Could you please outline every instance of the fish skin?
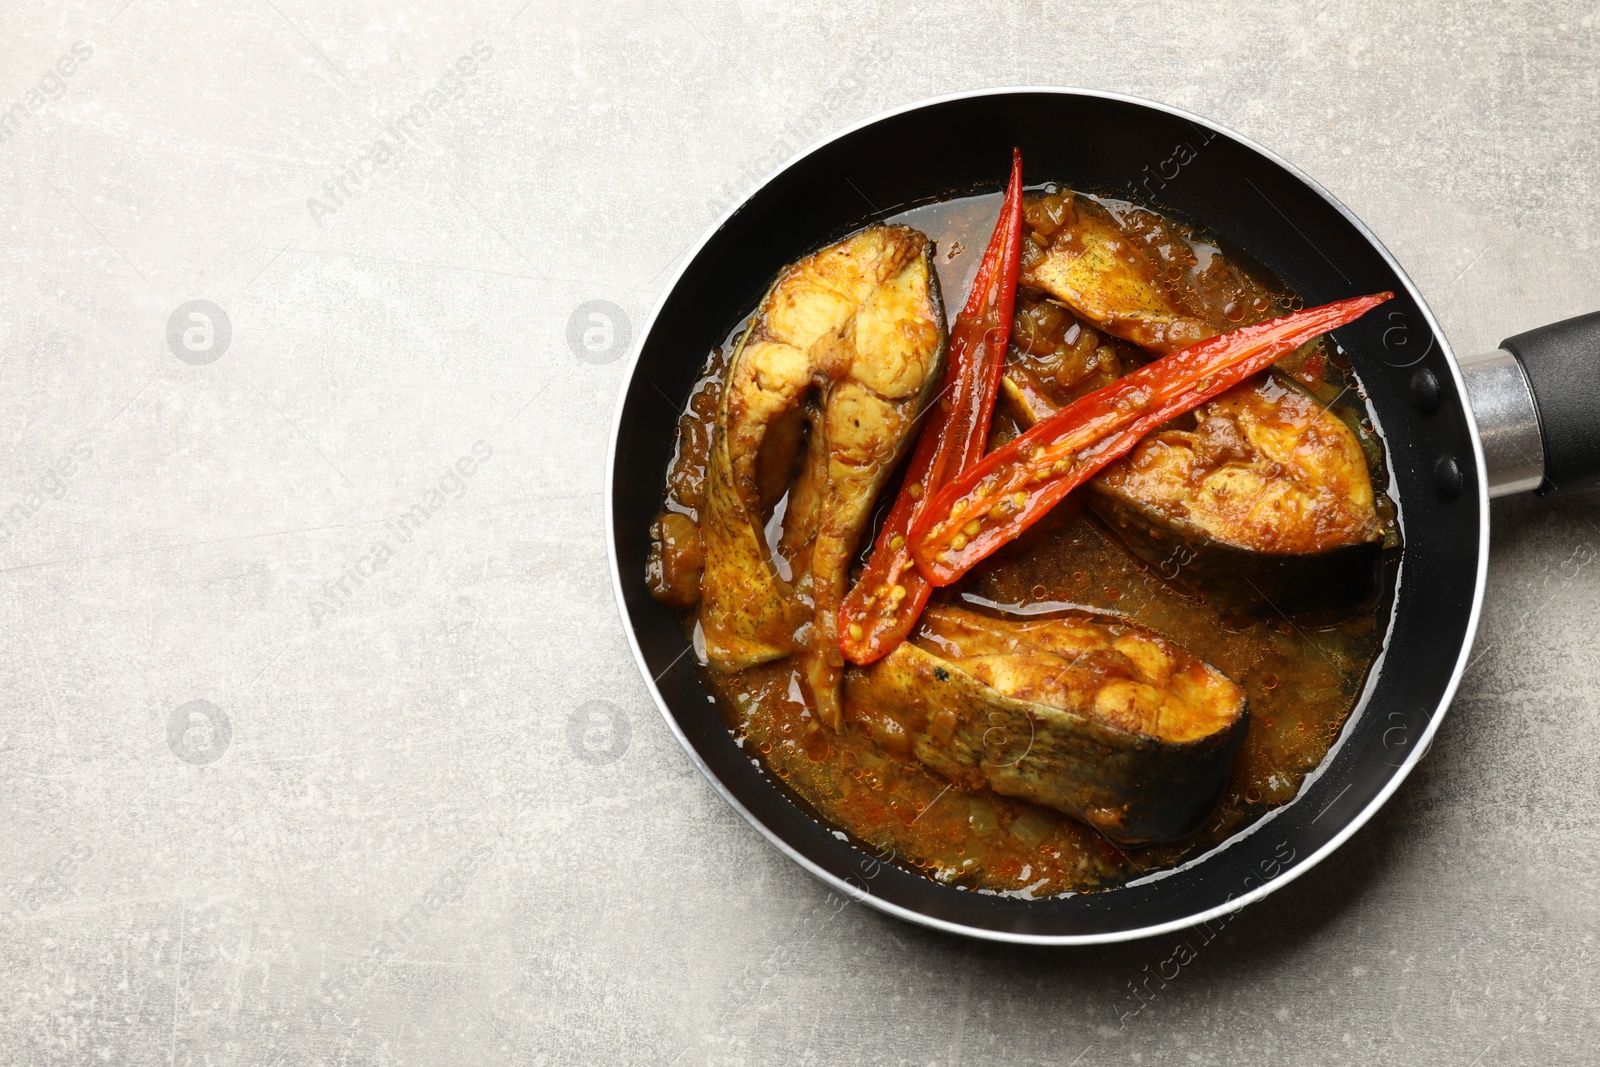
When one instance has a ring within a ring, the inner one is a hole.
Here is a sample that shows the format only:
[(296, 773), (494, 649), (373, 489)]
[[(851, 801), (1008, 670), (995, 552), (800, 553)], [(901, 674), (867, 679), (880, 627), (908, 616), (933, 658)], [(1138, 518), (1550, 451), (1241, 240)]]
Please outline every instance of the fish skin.
[(1218, 327), (1186, 313), (1165, 291), (1158, 280), (1154, 264), (1111, 222), (1073, 204), (1064, 224), (1053, 235), (1042, 257), (1024, 263), (1019, 284), (1048, 292), (1097, 328), (1160, 355), (1166, 355), (1220, 333)]
[[(947, 335), (931, 244), (924, 234), (907, 227), (879, 224), (804, 258), (785, 271), (769, 291), (730, 363), (711, 448), (702, 532), (706, 545), (699, 620), (708, 659), (726, 669), (742, 669), (798, 652), (810, 696), (821, 720), (837, 729), (841, 711), (838, 693), (842, 666), (835, 622), (853, 554), (879, 492), (913, 438), (919, 416), (942, 376)], [(779, 550), (791, 569), (787, 580), (768, 551), (761, 521), (764, 487), (761, 453), (771, 433), (799, 432), (793, 413), (804, 405), (810, 433), (800, 473), (791, 488)]]
[(1118, 620), (1095, 617), (1002, 621), (946, 605), (930, 606), (912, 639), (875, 664), (848, 672), (845, 690), (848, 717), (892, 752), (897, 746), (965, 790), (987, 790), (1054, 808), (1125, 844), (1175, 840), (1190, 832), (1212, 803), (1248, 730), (1248, 710), (1241, 686), (1157, 636)]

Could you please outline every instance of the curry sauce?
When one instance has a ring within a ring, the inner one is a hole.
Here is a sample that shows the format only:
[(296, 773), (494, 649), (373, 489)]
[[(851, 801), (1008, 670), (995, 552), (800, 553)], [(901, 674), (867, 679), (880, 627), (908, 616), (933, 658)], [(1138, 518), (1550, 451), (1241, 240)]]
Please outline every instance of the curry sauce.
[[(962, 888), (1034, 897), (1111, 888), (1202, 854), (1293, 797), (1339, 736), (1381, 649), (1389, 615), (1389, 582), (1374, 601), (1332, 616), (1247, 612), (1193, 593), (1182, 577), (1191, 560), (1180, 551), (1158, 561), (1138, 560), (1079, 492), (958, 582), (935, 593), (935, 603), (1012, 621), (1094, 616), (1159, 636), (1243, 687), (1248, 727), (1221, 793), (1196, 830), (1176, 842), (1142, 846), (1123, 842), (1049, 807), (1000, 794), (972, 779), (959, 784), (923, 765), (883, 715), (868, 729), (848, 711), (849, 695), (862, 668), (846, 668), (846, 719), (838, 731), (820, 722), (796, 656), (733, 671), (705, 662), (703, 636), (694, 632), (703, 680), (731, 733), (794, 796), (828, 823), (896, 862)], [(727, 366), (746, 325), (741, 323), (711, 355), (682, 415), (649, 579), (664, 602), (689, 609), (701, 562), (692, 539), (678, 535), (701, 519), (715, 413)], [(1196, 310), (1220, 309), (1230, 323), (1299, 307), (1298, 298), (1203, 235), (1140, 208), (1078, 194), (1089, 210), (1121, 220), (1123, 234), (1145, 235), (1151, 259), (1180, 278)], [(1040, 314), (1038, 292), (1020, 299), (1008, 376), (1069, 391), (1151, 357), (1124, 339), (1108, 337), (1053, 306)], [(1326, 339), (1279, 363), (1274, 372), (1336, 413), (1358, 441), (1380, 503), (1390, 557), (1396, 541), (1382, 452), (1352, 375)], [(892, 220), (917, 225), (947, 251), (935, 257), (948, 305), (959, 304), (975, 258), (952, 250), (981, 247), (966, 219), (992, 219), (995, 197), (972, 197), (914, 210)], [(784, 497), (766, 515), (768, 544), (778, 562), (785, 507)], [(990, 447), (1015, 434), (1022, 423), (1001, 403)], [(878, 519), (897, 488), (892, 479), (879, 496)], [(870, 525), (854, 560), (858, 569), (871, 547)], [(1046, 217), (1035, 200), (1029, 220)]]

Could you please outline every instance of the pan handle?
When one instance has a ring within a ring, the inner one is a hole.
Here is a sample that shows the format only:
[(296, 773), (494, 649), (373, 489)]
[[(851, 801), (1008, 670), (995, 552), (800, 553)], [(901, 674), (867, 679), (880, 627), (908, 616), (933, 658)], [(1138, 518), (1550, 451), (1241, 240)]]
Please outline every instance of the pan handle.
[(1483, 440), (1491, 497), (1531, 490), (1544, 497), (1600, 483), (1600, 315), (1597, 311), (1515, 335), (1502, 341), (1499, 350), (1464, 362), (1462, 367), (1472, 408)]

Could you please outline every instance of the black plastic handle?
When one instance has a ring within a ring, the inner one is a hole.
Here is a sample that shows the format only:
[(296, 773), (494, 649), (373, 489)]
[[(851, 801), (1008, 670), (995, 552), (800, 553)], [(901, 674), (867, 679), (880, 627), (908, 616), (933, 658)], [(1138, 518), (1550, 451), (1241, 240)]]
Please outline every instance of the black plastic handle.
[(1544, 450), (1544, 480), (1537, 492), (1541, 497), (1600, 483), (1600, 311), (1527, 331), (1501, 341), (1500, 347), (1515, 356), (1525, 372), (1531, 391)]

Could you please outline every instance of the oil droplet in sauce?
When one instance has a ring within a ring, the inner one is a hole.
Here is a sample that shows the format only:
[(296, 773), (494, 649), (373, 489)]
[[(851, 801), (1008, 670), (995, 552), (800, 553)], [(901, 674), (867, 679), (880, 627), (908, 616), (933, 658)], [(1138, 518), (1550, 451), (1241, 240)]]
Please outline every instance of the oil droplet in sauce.
[(807, 757), (812, 763), (821, 763), (827, 760), (831, 749), (827, 733), (821, 727), (813, 730), (806, 743), (805, 749)]

